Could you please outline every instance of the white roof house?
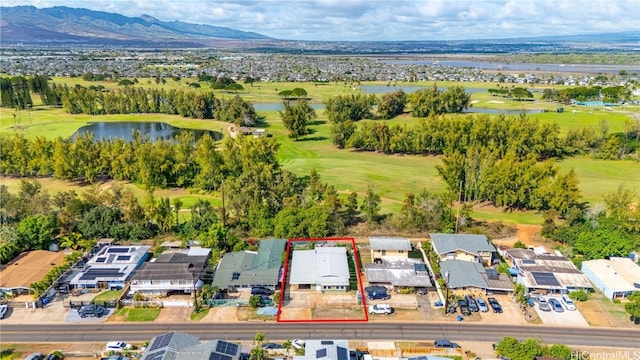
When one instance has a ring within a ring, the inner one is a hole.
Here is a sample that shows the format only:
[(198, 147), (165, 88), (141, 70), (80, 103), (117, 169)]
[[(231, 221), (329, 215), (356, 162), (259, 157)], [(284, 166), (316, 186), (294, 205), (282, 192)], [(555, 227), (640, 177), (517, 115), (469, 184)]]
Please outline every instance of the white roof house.
[(136, 270), (145, 262), (149, 255), (150, 246), (104, 246), (86, 263), (85, 267), (70, 280), (69, 285), (74, 288), (96, 288), (100, 287), (113, 288), (123, 288), (125, 283), (135, 270)]
[(522, 284), (530, 291), (537, 290), (549, 292), (553, 292), (566, 293), (570, 291), (582, 289), (592, 289), (593, 286), (588, 277), (575, 267), (573, 263), (563, 256), (549, 255), (538, 255), (534, 251), (527, 249), (511, 249), (506, 251), (507, 258), (511, 260), (512, 267), (517, 271), (517, 282)]
[(599, 289), (611, 300), (618, 298), (623, 298), (635, 291), (640, 291), (640, 266), (629, 258), (619, 257), (613, 257), (609, 259), (601, 259), (585, 261), (582, 264), (582, 270), (595, 286)]
[(297, 250), (293, 251), (291, 266), (291, 274), (289, 283), (301, 287), (310, 287), (315, 286), (316, 290), (349, 290), (349, 271), (346, 248), (344, 247), (318, 247), (313, 250)]

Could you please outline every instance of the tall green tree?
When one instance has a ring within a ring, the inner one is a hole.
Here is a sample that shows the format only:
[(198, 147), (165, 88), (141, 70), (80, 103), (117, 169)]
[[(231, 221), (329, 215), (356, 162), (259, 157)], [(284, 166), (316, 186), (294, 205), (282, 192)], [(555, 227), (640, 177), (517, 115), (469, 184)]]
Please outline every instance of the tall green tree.
[(367, 190), (366, 194), (363, 199), (360, 209), (365, 220), (372, 222), (378, 222), (380, 218), (380, 206), (381, 200), (380, 195), (374, 192), (373, 186), (369, 186)]
[(309, 133), (308, 123), (317, 117), (316, 113), (307, 100), (301, 99), (292, 104), (290, 101), (284, 101), (284, 111), (279, 112), (284, 125), (289, 132), (289, 138), (297, 139)]

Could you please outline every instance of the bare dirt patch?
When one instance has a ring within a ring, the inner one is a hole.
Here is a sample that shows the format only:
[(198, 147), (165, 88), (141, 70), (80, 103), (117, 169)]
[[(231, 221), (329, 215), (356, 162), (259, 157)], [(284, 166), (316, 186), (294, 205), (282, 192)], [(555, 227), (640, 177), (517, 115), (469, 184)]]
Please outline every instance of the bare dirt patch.
[(154, 322), (163, 322), (167, 323), (176, 322), (182, 322), (186, 321), (190, 318), (191, 310), (193, 310), (189, 307), (166, 307), (162, 308), (160, 313)]
[(280, 316), (280, 320), (286, 320), (290, 321), (291, 320), (312, 319), (312, 313), (311, 308), (303, 308), (299, 307), (297, 308), (282, 308)]
[(342, 308), (338, 307), (318, 307), (314, 308), (312, 312), (314, 321), (315, 319), (328, 320), (363, 320), (367, 319), (362, 306), (356, 306), (354, 307), (346, 307)]
[(208, 314), (199, 321), (201, 322), (238, 322), (237, 311), (237, 307), (214, 307), (210, 308)]
[(517, 231), (515, 235), (510, 237), (499, 239), (495, 239), (491, 241), (496, 245), (502, 245), (512, 247), (518, 240), (528, 246), (534, 247), (543, 246), (549, 246), (550, 244), (541, 238), (539, 234), (543, 226), (537, 225), (524, 225), (520, 224), (515, 227), (517, 227)]
[[(608, 301), (600, 294), (591, 294), (589, 300), (582, 302), (576, 302), (576, 306), (590, 326), (617, 327), (633, 327), (632, 322), (627, 320), (626, 316), (619, 317), (613, 316), (610, 310), (606, 308), (603, 304), (604, 301)], [(620, 305), (620, 312), (624, 312), (624, 309)], [(615, 307), (616, 304), (611, 304), (611, 307)]]

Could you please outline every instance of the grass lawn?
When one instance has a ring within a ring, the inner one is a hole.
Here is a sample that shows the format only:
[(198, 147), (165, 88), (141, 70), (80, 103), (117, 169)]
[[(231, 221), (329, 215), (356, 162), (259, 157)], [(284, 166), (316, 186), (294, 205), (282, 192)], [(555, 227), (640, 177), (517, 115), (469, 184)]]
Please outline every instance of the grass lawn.
[[(277, 111), (258, 111), (270, 136), (274, 136), (280, 143), (278, 158), (284, 168), (305, 177), (315, 168), (324, 181), (335, 187), (343, 198), (353, 191), (363, 197), (369, 185), (382, 198), (381, 213), (397, 212), (401, 207), (406, 194), (410, 192), (417, 193), (425, 189), (438, 194), (448, 190), (435, 169), (441, 161), (437, 156), (405, 155), (385, 155), (376, 153), (337, 149), (330, 141), (330, 127), (322, 110), (318, 110), (318, 120), (311, 125), (312, 133), (297, 141), (288, 138)], [(185, 118), (173, 115), (157, 114), (135, 114), (94, 116), (66, 114), (63, 110), (36, 106), (34, 110), (16, 113), (14, 109), (0, 108), (0, 136), (20, 131), (30, 138), (40, 135), (49, 138), (70, 136), (80, 127), (94, 121), (144, 121), (163, 122), (180, 128), (222, 131), (230, 124), (223, 122)], [(603, 195), (617, 189), (620, 183), (640, 191), (640, 162), (595, 160), (585, 157), (574, 157), (559, 162), (560, 172), (565, 173), (572, 168), (576, 171), (585, 200), (589, 202), (600, 201)], [(601, 120), (607, 121), (610, 133), (623, 131), (629, 116), (621, 110), (630, 111), (634, 108), (609, 110), (581, 107), (565, 107), (565, 113), (549, 112), (529, 115), (542, 121), (558, 123), (563, 134), (572, 128), (592, 127), (599, 132)], [(322, 84), (308, 83), (255, 83), (253, 87), (246, 85), (239, 95), (248, 100), (256, 102), (280, 102), (279, 91), (301, 87), (307, 91), (312, 102), (320, 102), (334, 95), (361, 93), (354, 85), (339, 82)], [(473, 106), (509, 110), (526, 108), (555, 110), (559, 105), (542, 101), (540, 92), (535, 92), (535, 102), (519, 102), (492, 96), (487, 93), (472, 93)], [(490, 208), (474, 209), (473, 216), (478, 219), (503, 221), (511, 223), (538, 224), (542, 222), (540, 214), (533, 212), (505, 212)], [(184, 189), (162, 189), (153, 193), (157, 197), (181, 198), (184, 210), (190, 207), (200, 198), (208, 199), (217, 207), (221, 203), (218, 194), (197, 194)], [(80, 192), (87, 186), (64, 181), (42, 179), (43, 188), (53, 194), (70, 188)], [(194, 79), (182, 79), (178, 82), (168, 78), (165, 85), (156, 85), (154, 79), (139, 79), (139, 87), (189, 88), (187, 83)], [(110, 89), (119, 88), (115, 82), (87, 82), (79, 78), (54, 78), (57, 83), (81, 84), (85, 86), (101, 84)], [(134, 184), (113, 181), (101, 184), (105, 189), (115, 183), (121, 183), (141, 199), (146, 199), (146, 192)], [(413, 126), (420, 120), (405, 114), (386, 122), (390, 125), (399, 124)], [(471, 88), (496, 88), (498, 84), (438, 82), (438, 86), (460, 85)], [(17, 191), (19, 179), (0, 178), (0, 183), (8, 186), (10, 191)], [(396, 86), (409, 85), (431, 86), (433, 81), (410, 83), (397, 82)], [(236, 95), (217, 91), (217, 96), (226, 97)], [(180, 217), (187, 219), (189, 214), (183, 210)], [(208, 84), (203, 83), (199, 91), (208, 89)], [(372, 82), (371, 85), (386, 85), (386, 82)], [(38, 103), (40, 97), (34, 96), (34, 102)], [(18, 119), (21, 129), (15, 128)]]
[(209, 310), (209, 308), (201, 308), (200, 311), (196, 312), (194, 312), (192, 311), (190, 315), (190, 320), (194, 321), (198, 321), (202, 319), (208, 314)]
[(123, 290), (111, 290), (107, 291), (104, 291), (100, 293), (95, 297), (93, 298), (94, 302), (106, 302), (118, 299), (122, 294)]
[[(3, 343), (0, 347), (0, 360), (7, 360), (22, 359), (23, 356), (20, 349), (23, 348), (27, 348), (25, 344), (12, 344), (8, 345)], [(26, 352), (26, 349), (23, 351)]]
[(116, 315), (125, 317), (125, 321), (130, 322), (145, 322), (154, 321), (159, 315), (162, 309), (158, 308), (123, 308), (116, 311)]

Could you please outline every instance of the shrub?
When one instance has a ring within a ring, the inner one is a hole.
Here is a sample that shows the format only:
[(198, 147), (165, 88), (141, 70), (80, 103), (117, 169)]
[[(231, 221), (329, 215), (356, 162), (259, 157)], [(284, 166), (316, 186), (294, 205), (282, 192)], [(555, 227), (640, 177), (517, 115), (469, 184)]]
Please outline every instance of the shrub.
[(571, 299), (578, 301), (586, 301), (588, 298), (588, 293), (584, 290), (579, 290), (577, 291), (572, 291), (568, 294)]

